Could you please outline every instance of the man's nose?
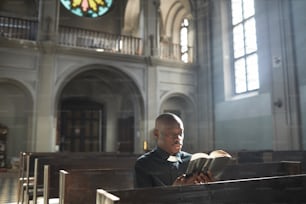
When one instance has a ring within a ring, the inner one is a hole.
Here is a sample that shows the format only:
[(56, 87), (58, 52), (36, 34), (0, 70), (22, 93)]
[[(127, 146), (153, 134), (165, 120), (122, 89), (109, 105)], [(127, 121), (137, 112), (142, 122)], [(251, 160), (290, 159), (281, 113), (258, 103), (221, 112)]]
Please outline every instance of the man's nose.
[(176, 139), (182, 139), (184, 137), (180, 134), (176, 134), (178, 135), (173, 135), (173, 138)]

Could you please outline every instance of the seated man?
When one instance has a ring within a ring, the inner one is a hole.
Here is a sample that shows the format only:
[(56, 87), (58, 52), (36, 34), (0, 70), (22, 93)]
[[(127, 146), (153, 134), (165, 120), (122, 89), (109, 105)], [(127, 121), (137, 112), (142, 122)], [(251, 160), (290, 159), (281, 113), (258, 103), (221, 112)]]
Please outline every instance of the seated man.
[(192, 154), (180, 150), (183, 146), (184, 132), (184, 128), (183, 123), (179, 117), (171, 113), (165, 113), (157, 116), (155, 123), (154, 135), (157, 141), (157, 147), (151, 151), (139, 157), (136, 162), (135, 167), (135, 187), (137, 188), (172, 185), (182, 185), (204, 183), (214, 180), (211, 174), (197, 173), (188, 177), (184, 174), (186, 170)]

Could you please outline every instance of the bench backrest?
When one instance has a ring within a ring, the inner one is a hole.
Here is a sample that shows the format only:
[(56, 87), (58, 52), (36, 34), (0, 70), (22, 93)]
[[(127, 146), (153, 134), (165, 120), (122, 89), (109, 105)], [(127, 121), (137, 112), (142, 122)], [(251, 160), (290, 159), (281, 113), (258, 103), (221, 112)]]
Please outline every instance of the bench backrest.
[(236, 164), (228, 165), (220, 179), (223, 180), (230, 180), (234, 179), (251, 178), (259, 177), (274, 176), (289, 175), (296, 174), (300, 174), (302, 173), (301, 166), (301, 162), (297, 161), (277, 161), (279, 162), (275, 162), (253, 163), (248, 163)]
[(236, 162), (239, 163), (255, 163), (262, 162), (281, 161), (285, 160), (290, 161), (298, 161), (302, 162), (302, 171), (306, 173), (306, 151), (302, 150), (284, 150), (280, 151), (264, 150), (259, 150), (257, 151), (245, 151), (231, 152), (235, 159), (236, 157)]
[(75, 169), (128, 169), (132, 170), (138, 155), (129, 156), (125, 155), (109, 155), (107, 156), (91, 158), (73, 159), (70, 158), (58, 160), (54, 159), (42, 159), (38, 161), (40, 170), (43, 166), (45, 172), (43, 174), (43, 179), (41, 173), (37, 178), (37, 185), (43, 184), (44, 188), (44, 197), (49, 198), (59, 198), (59, 186), (60, 170), (67, 170), (67, 171)]
[[(132, 170), (127, 170), (131, 172), (122, 173), (123, 170), (103, 170), (71, 170), (69, 171), (61, 171), (61, 184), (60, 188), (62, 188), (60, 195), (60, 200), (62, 204), (82, 204), (86, 199), (87, 203), (94, 203), (94, 195), (98, 187), (103, 188), (103, 190), (129, 188), (133, 188), (133, 174)], [(292, 174), (296, 174), (300, 173), (299, 166), (300, 168), (300, 162), (274, 162), (270, 163), (235, 164), (228, 167), (223, 179), (237, 179), (254, 177), (271, 176), (275, 176)], [(109, 174), (108, 178), (105, 176), (101, 176), (104, 175)], [(68, 181), (65, 179), (70, 179)], [(110, 171), (110, 173), (106, 172)]]
[[(37, 198), (37, 190), (39, 186), (49, 186), (51, 182), (51, 184), (57, 186), (54, 188), (55, 193), (49, 192), (49, 188), (44, 194), (58, 196), (59, 170), (63, 168), (68, 168), (66, 169), (74, 168), (78, 169), (91, 168), (104, 168), (102, 167), (110, 168), (114, 168), (118, 167), (122, 168), (123, 166), (126, 168), (134, 165), (132, 161), (135, 161), (139, 155), (132, 154), (128, 153), (112, 153), (90, 152), (69, 153), (65, 152), (63, 153), (33, 153), (29, 155), (28, 162), (28, 166), (31, 166), (32, 160), (35, 159), (34, 165), (34, 169), (28, 167), (29, 171), (33, 171), (34, 182), (33, 197), (34, 202)], [(53, 171), (49, 171), (46, 173), (44, 173), (46, 165), (52, 165), (51, 169), (56, 169)], [(51, 175), (53, 179), (50, 179), (50, 172), (55, 175)], [(48, 178), (45, 181), (44, 177)], [(31, 175), (29, 172), (27, 176)], [(125, 161), (126, 158), (129, 161)], [(118, 163), (115, 161), (119, 161)], [(60, 166), (63, 165), (64, 167)], [(46, 182), (46, 184), (43, 183)]]
[(89, 169), (87, 170), (71, 170), (67, 171), (63, 170), (60, 171), (60, 194), (59, 196), (60, 204), (95, 204), (96, 198), (96, 189), (101, 188), (105, 190), (124, 189), (133, 189), (133, 173), (132, 169)]
[[(173, 186), (149, 188), (122, 190), (113, 190), (108, 192), (119, 198), (118, 203), (123, 204), (134, 203), (132, 204), (172, 203), (191, 203), (195, 204), (210, 203), (226, 204), (247, 203), (306, 203), (306, 198), (305, 194), (306, 190), (306, 174), (301, 174), (297, 175), (269, 177), (223, 181), (221, 181), (201, 185), (179, 186)], [(99, 191), (97, 191), (97, 197), (99, 197)]]
[(306, 151), (296, 151), (293, 150), (289, 151), (276, 151), (272, 152), (271, 157), (272, 160), (275, 161), (279, 161), (283, 160), (290, 161), (300, 161), (302, 164), (301, 168), (303, 173), (306, 173)]
[(99, 189), (97, 190), (96, 203), (103, 204), (114, 204), (118, 203), (120, 199), (116, 196), (102, 189)]
[[(26, 171), (28, 172), (23, 175), (28, 174), (29, 178), (30, 177), (34, 176), (35, 163), (35, 159), (44, 158), (48, 157), (49, 158), (63, 158), (67, 157), (72, 158), (79, 158), (97, 156), (101, 156), (118, 155), (118, 153), (114, 152), (21, 152), (23, 153), (19, 153), (23, 156), (26, 157), (24, 163), (24, 171)], [(120, 153), (120, 155), (132, 155), (129, 153)], [(21, 157), (21, 159), (25, 159), (22, 157)]]

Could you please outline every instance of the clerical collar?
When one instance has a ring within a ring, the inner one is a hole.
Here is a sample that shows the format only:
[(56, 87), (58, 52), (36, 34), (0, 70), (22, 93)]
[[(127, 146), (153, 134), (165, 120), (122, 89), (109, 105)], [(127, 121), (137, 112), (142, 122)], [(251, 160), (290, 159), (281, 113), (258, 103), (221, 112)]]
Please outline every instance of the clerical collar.
[(178, 162), (176, 161), (182, 162), (181, 157), (181, 153), (179, 152), (175, 155), (171, 155), (162, 149), (158, 147), (157, 146), (156, 150), (159, 155), (160, 155), (163, 160), (166, 160), (172, 162)]
[(178, 162), (179, 160), (180, 159), (176, 156), (170, 155), (167, 159), (167, 161), (172, 162)]

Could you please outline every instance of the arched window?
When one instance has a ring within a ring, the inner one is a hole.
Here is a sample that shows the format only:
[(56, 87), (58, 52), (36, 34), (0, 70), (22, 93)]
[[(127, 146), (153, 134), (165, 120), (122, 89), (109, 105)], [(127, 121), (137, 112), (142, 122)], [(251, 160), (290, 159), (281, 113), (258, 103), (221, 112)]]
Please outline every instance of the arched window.
[(180, 42), (181, 60), (186, 63), (189, 61), (189, 54), (188, 37), (188, 33), (189, 23), (188, 19), (184, 18), (181, 24), (180, 33)]
[(72, 13), (78, 16), (85, 17), (95, 18), (103, 15), (107, 13), (112, 5), (113, 4), (113, 0), (61, 0), (62, 5), (64, 5), (64, 7)]

